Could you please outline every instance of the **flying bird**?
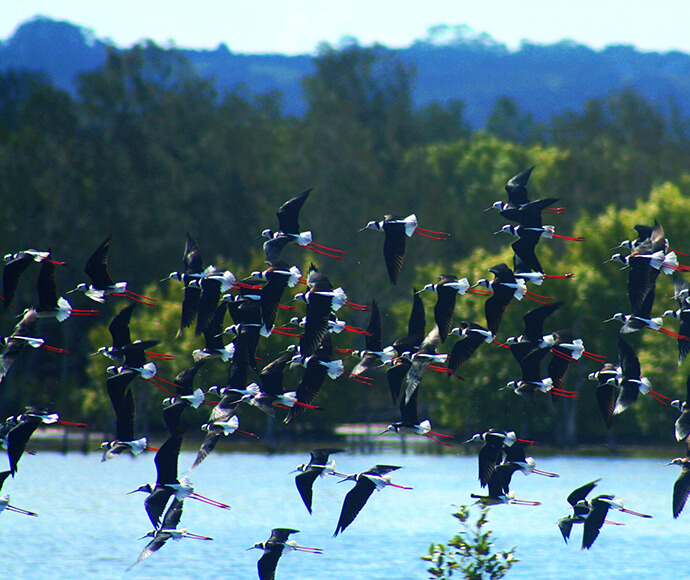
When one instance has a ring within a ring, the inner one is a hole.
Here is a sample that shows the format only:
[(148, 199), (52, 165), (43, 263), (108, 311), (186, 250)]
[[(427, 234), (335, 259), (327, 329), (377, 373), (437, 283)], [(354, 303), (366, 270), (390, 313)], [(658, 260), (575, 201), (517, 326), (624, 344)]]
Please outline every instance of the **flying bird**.
[(81, 283), (73, 290), (67, 293), (78, 291), (83, 292), (88, 298), (103, 304), (107, 295), (123, 296), (144, 304), (155, 304), (156, 299), (135, 293), (128, 289), (128, 283), (124, 281), (115, 283), (110, 274), (108, 266), (108, 257), (110, 244), (114, 234), (110, 233), (97, 248), (90, 257), (87, 262), (84, 270), (90, 280), (90, 283)]
[(367, 502), (375, 490), (379, 491), (388, 485), (404, 489), (412, 489), (412, 488), (398, 485), (392, 483), (390, 473), (399, 469), (399, 466), (383, 465), (376, 465), (366, 471), (358, 474), (341, 475), (345, 478), (340, 481), (356, 481), (355, 485), (347, 494), (344, 500), (338, 522), (334, 533), (334, 537), (345, 530), (355, 519)]
[(334, 473), (335, 469), (335, 461), (329, 462), (329, 455), (342, 452), (342, 449), (334, 448), (319, 448), (310, 451), (310, 459), (308, 463), (298, 465), (295, 471), (300, 472), (295, 477), (296, 486), (301, 498), (310, 514), (312, 513), (313, 485), (316, 479)]
[(283, 553), (292, 550), (318, 554), (322, 553), (323, 549), (296, 545), (296, 541), (288, 539), (291, 534), (300, 532), (298, 530), (286, 528), (276, 528), (271, 531), (271, 535), (267, 541), (263, 542), (258, 542), (246, 550), (260, 549), (264, 552), (257, 564), (259, 580), (274, 580), (277, 565), (279, 560)]
[(213, 538), (188, 532), (187, 528), (177, 528), (181, 519), (183, 507), (183, 500), (174, 499), (166, 511), (162, 524), (159, 529), (148, 532), (144, 537), (151, 537), (153, 538), (142, 551), (137, 560), (127, 569), (129, 570), (142, 561), (161, 548), (171, 539), (176, 541), (186, 538), (202, 540), (212, 540)]

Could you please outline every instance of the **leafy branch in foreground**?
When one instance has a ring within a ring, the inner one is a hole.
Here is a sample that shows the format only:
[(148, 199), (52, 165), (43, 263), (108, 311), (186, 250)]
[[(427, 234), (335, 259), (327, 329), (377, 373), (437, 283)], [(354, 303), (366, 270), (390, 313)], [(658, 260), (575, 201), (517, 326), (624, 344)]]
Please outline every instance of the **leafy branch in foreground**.
[(492, 531), (482, 529), (488, 522), (489, 507), (483, 506), (475, 523), (470, 521), (470, 507), (461, 504), (456, 512), (452, 514), (461, 524), (463, 529), (450, 540), (447, 545), (432, 543), (429, 548), (429, 555), (421, 558), (431, 563), (428, 569), (429, 578), (445, 580), (451, 577), (455, 571), (460, 574), (463, 579), (470, 580), (500, 579), (505, 575), (515, 562), (519, 561), (514, 555), (515, 547), (505, 551), (493, 551), (493, 543), (491, 539)]

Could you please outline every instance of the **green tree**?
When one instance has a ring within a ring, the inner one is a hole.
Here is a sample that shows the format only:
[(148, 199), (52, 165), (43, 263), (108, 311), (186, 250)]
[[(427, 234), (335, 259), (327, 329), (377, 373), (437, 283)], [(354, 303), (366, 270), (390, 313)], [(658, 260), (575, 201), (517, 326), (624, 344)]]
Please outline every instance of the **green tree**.
[(461, 523), (461, 530), (446, 544), (431, 544), (429, 548), (429, 555), (421, 558), (430, 563), (428, 570), (429, 578), (445, 580), (457, 575), (467, 580), (495, 580), (503, 577), (518, 560), (515, 556), (515, 547), (502, 551), (496, 551), (492, 539), (492, 532), (485, 529), (488, 523), (489, 508), (485, 506), (481, 507), (476, 521), (471, 522), (471, 508), (462, 504), (452, 515)]

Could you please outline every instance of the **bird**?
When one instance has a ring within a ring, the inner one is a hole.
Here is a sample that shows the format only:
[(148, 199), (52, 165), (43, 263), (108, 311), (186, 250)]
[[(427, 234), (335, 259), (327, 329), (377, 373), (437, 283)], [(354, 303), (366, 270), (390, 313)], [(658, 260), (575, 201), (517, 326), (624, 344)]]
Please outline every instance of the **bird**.
[[(25, 515), (32, 516), (38, 516), (37, 513), (14, 506), (9, 503), (11, 497), (7, 494), (3, 494), (5, 495), (0, 495), (0, 512), (7, 510), (8, 511)], [(12, 473), (9, 469), (4, 471), (0, 472), (0, 491), (8, 476)]]
[(305, 359), (314, 353), (327, 333), (330, 316), (344, 305), (347, 299), (345, 292), (341, 287), (334, 288), (329, 279), (311, 263), (307, 279), (308, 290), (304, 293), (299, 293), (294, 298), (307, 303), (306, 321), (303, 335), (300, 340), (299, 353)]
[(440, 343), (444, 343), (448, 335), (452, 328), (452, 320), (456, 302), (457, 294), (463, 295), (470, 289), (470, 284), (467, 278), (458, 279), (456, 275), (451, 274), (437, 275), (439, 281), (435, 284), (426, 284), (421, 291), (431, 290), (437, 294), (437, 300), (434, 309), (434, 319), (439, 329)]
[(227, 301), (227, 308), (234, 323), (223, 331), (226, 334), (232, 333), (236, 335), (233, 341), (235, 348), (234, 358), (241, 347), (246, 350), (246, 357), (242, 357), (241, 361), (257, 372), (256, 352), (264, 325), (261, 312), (260, 296), (254, 291), (243, 288), (233, 300)]
[(508, 233), (514, 236), (533, 238), (535, 235), (541, 238), (550, 239), (556, 238), (565, 240), (581, 242), (585, 240), (585, 238), (581, 236), (566, 236), (555, 234), (555, 226), (551, 225), (547, 225), (528, 227), (521, 225), (515, 225), (505, 224), (497, 233), (503, 232)]
[(620, 500), (616, 500), (614, 495), (607, 494), (603, 494), (593, 498), (589, 503), (590, 510), (584, 521), (582, 545), (582, 549), (590, 549), (599, 534), (601, 528), (605, 521), (609, 509), (613, 509), (640, 517), (645, 518), (650, 518), (653, 516), (625, 508)]
[(56, 265), (64, 266), (67, 262), (55, 261), (50, 258), (51, 252), (29, 249), (18, 252), (6, 254), (3, 259), (4, 263), (3, 274), (3, 292), (4, 308), (11, 306), (18, 286), (19, 279), (23, 272), (33, 263), (39, 263), (47, 260)]
[(247, 361), (247, 348), (243, 342), (239, 342), (234, 355), (228, 367), (228, 386), (223, 389), (211, 387), (208, 392), (218, 391), (222, 396), (213, 408), (208, 420), (201, 428), (206, 433), (190, 470), (196, 468), (214, 449), (221, 436), (227, 436), (235, 432), (256, 438), (255, 434), (239, 429), (239, 419), (236, 414), (236, 410), (243, 396), (237, 391), (247, 384), (249, 369), (249, 365)]
[[(177, 339), (181, 336), (185, 329), (192, 325), (197, 316), (199, 300), (201, 293), (201, 288), (197, 281), (205, 272), (203, 265), (203, 260), (200, 247), (197, 241), (187, 231), (185, 244), (182, 261), (183, 259), (184, 270), (172, 272), (169, 276), (161, 281), (172, 279), (182, 282), (184, 286), (184, 292), (182, 306), (180, 324), (176, 336)], [(211, 266), (210, 269), (216, 269)]]
[(361, 351), (357, 350), (353, 351), (352, 355), (360, 358), (359, 362), (354, 366), (350, 372), (350, 376), (357, 376), (362, 375), (375, 364), (379, 363), (383, 365), (391, 361), (395, 354), (395, 349), (391, 346), (384, 348), (382, 341), (382, 329), (381, 316), (377, 301), (372, 299), (369, 321), (365, 333), (365, 349)]
[(505, 204), (499, 208), (499, 214), (510, 221), (516, 222), (520, 225), (527, 228), (542, 226), (541, 216), (542, 212), (555, 202), (560, 200), (557, 198), (545, 198), (532, 201), (516, 206), (509, 203)]
[(568, 543), (572, 529), (573, 524), (583, 524), (587, 515), (589, 514), (590, 510), (589, 502), (585, 501), (587, 496), (596, 486), (601, 481), (601, 477), (595, 480), (577, 488), (568, 495), (567, 500), (573, 509), (573, 513), (562, 517), (556, 522), (566, 544)]
[(476, 433), (464, 443), (472, 443), (481, 442), (482, 444), (478, 456), (478, 467), (479, 465), (478, 477), (481, 487), (485, 487), (488, 483), (495, 470), (496, 466), (502, 462), (505, 449), (509, 448), (517, 443), (530, 444), (536, 444), (536, 442), (518, 438), (514, 431), (503, 431), (492, 428), (482, 433)]
[(256, 543), (246, 550), (255, 549), (261, 549), (264, 553), (258, 561), (257, 565), (259, 580), (274, 580), (276, 568), (279, 560), (283, 553), (292, 550), (318, 554), (322, 554), (323, 550), (319, 548), (301, 546), (297, 545), (296, 541), (288, 539), (291, 534), (300, 532), (299, 530), (287, 528), (275, 528), (271, 531), (271, 535), (267, 541)]
[(418, 392), (418, 388), (412, 395), (409, 401), (401, 400), (399, 408), (400, 409), (401, 421), (389, 424), (381, 434), (389, 432), (393, 432), (401, 434), (411, 434), (423, 436), (444, 445), (449, 445), (451, 444), (438, 438), (453, 438), (453, 436), (439, 433), (431, 431), (431, 424), (429, 420), (419, 421), (417, 408)]
[(201, 291), (199, 298), (197, 314), (197, 322), (195, 330), (195, 336), (199, 336), (211, 322), (216, 313), (222, 295), (231, 289), (236, 282), (236, 277), (230, 270), (214, 270), (206, 273), (190, 284), (199, 284)]
[(529, 203), (527, 184), (534, 167), (534, 165), (522, 171), (509, 179), (504, 188), (508, 194), (508, 203), (501, 201), (494, 202), (486, 211), (493, 209), (503, 210), (511, 207), (516, 208)]
[(454, 372), (468, 360), (475, 353), (482, 343), (491, 343), (494, 339), (494, 335), (482, 326), (472, 322), (463, 321), (460, 326), (451, 330), (450, 334), (460, 337), (454, 344), (450, 354), (447, 360), (447, 368)]
[(690, 495), (690, 442), (686, 441), (686, 452), (685, 456), (676, 458), (666, 465), (676, 465), (681, 467), (681, 472), (674, 484), (672, 502), (673, 518), (677, 519), (683, 510), (688, 498)]
[(384, 465), (378, 464), (363, 472), (348, 475), (338, 474), (344, 478), (340, 481), (356, 481), (355, 486), (347, 493), (342, 506), (336, 529), (333, 535), (334, 537), (343, 532), (354, 520), (363, 508), (374, 491), (375, 490), (379, 491), (389, 485), (395, 487), (408, 490), (413, 488), (394, 484), (390, 480), (391, 478), (390, 473), (401, 468), (400, 466)]
[(311, 231), (300, 231), (299, 220), (300, 210), (314, 188), (310, 188), (301, 194), (290, 199), (281, 205), (276, 215), (278, 219), (279, 227), (278, 231), (267, 229), (263, 231), (261, 235), (269, 240), (264, 243), (264, 251), (268, 261), (278, 260), (283, 249), (288, 243), (294, 243), (299, 246), (307, 248), (317, 253), (338, 259), (343, 259), (344, 251), (320, 245), (313, 242), (313, 236)]
[(301, 278), (301, 272), (297, 266), (289, 267), (287, 263), (283, 260), (276, 260), (269, 262), (269, 268), (261, 272), (257, 271), (253, 272), (250, 277), (265, 280), (266, 283), (261, 290), (260, 297), (261, 315), (263, 323), (261, 330), (262, 336), (269, 336), (274, 327), (274, 323), (276, 318), (282, 296), (284, 291), (287, 287), (292, 288), (298, 283)]
[(681, 441), (687, 440), (690, 435), (690, 374), (686, 380), (686, 391), (685, 400), (683, 401), (679, 399), (671, 401), (670, 405), (677, 409), (680, 413), (674, 424), (674, 428), (676, 440), (680, 442)]
[[(614, 415), (618, 415), (624, 411), (637, 400), (639, 394), (645, 394), (650, 393), (652, 397), (667, 405), (662, 399), (667, 397), (661, 395), (652, 389), (652, 385), (648, 378), (642, 376), (639, 360), (633, 348), (623, 338), (619, 336), (618, 350), (619, 358), (619, 366), (620, 372), (618, 378), (618, 385), (620, 388), (614, 410)], [(612, 381), (616, 379), (608, 379)]]
[(418, 225), (417, 218), (414, 213), (406, 217), (388, 214), (384, 216), (382, 221), (369, 221), (366, 226), (360, 230), (371, 229), (381, 231), (385, 234), (383, 249), (383, 254), (390, 282), (394, 285), (396, 285), (403, 267), (406, 244), (406, 239), (413, 235)]
[(152, 305), (156, 303), (156, 299), (135, 293), (128, 289), (128, 283), (124, 281), (114, 282), (108, 268), (108, 257), (110, 244), (114, 235), (110, 233), (90, 256), (84, 270), (90, 280), (90, 283), (79, 283), (75, 289), (68, 292), (83, 292), (88, 298), (103, 304), (107, 295), (123, 296), (140, 303)]
[(423, 237), (441, 241), (446, 241), (450, 235), (445, 232), (441, 232), (420, 228), (415, 214), (411, 214), (405, 217), (388, 213), (381, 221), (369, 221), (360, 231), (371, 229), (384, 232), (383, 254), (389, 278), (392, 284), (396, 285), (403, 266), (407, 238), (411, 237), (416, 233)]
[[(294, 355), (294, 348), (288, 348), (275, 359), (263, 367), (259, 376), (259, 384), (253, 383), (242, 389), (235, 389), (243, 395), (242, 400), (258, 408), (271, 417), (275, 416), (274, 407), (289, 408), (297, 406), (307, 409), (321, 410), (321, 408), (299, 400), (297, 391), (284, 392), (283, 387), (283, 372), (286, 366), (296, 358), (299, 359), (299, 355)], [(342, 371), (340, 367), (335, 376), (339, 376)], [(326, 366), (332, 364), (326, 362)]]
[(414, 353), (408, 352), (403, 354), (404, 357), (409, 358), (412, 364), (405, 378), (405, 392), (404, 401), (406, 405), (409, 402), (413, 394), (418, 388), (421, 382), (423, 376), (429, 366), (433, 363), (446, 364), (448, 356), (446, 353), (438, 353), (436, 349), (440, 341), (440, 333), (437, 324), (432, 329), (423, 340), (418, 350)]
[(215, 313), (203, 331), (204, 339), (205, 343), (203, 348), (196, 349), (192, 352), (192, 356), (195, 361), (218, 358), (224, 362), (228, 362), (234, 354), (235, 346), (232, 342), (227, 345), (224, 344), (222, 339), (223, 333), (223, 322), (226, 311), (227, 313), (228, 302), (222, 301), (217, 305)]
[(520, 470), (520, 465), (513, 463), (501, 463), (495, 467), (494, 471), (487, 482), (488, 490), (488, 495), (469, 494), (471, 498), (477, 499), (477, 503), (487, 506), (505, 504), (529, 505), (534, 506), (541, 505), (539, 501), (516, 499), (509, 487), (512, 476), (516, 471)]
[[(548, 353), (548, 349), (538, 349), (530, 340), (518, 340), (511, 336), (506, 342), (510, 349), (511, 353), (521, 368), (521, 376), (520, 380), (512, 380), (508, 382), (504, 388), (512, 389), (519, 395), (531, 402), (535, 401), (534, 393), (537, 391), (544, 392), (554, 392), (553, 380), (549, 377), (543, 377), (539, 366)], [(560, 394), (562, 391), (554, 391)]]
[(130, 453), (135, 456), (143, 452), (148, 446), (148, 441), (146, 437), (136, 439), (134, 434), (136, 413), (136, 404), (133, 392), (130, 386), (131, 382), (137, 377), (137, 372), (123, 368), (117, 372), (106, 379), (106, 387), (116, 418), (115, 439), (103, 442), (100, 447), (103, 451), (102, 461), (106, 461), (126, 452)]
[(526, 457), (525, 448), (530, 444), (516, 441), (512, 446), (504, 447), (504, 452), (505, 456), (502, 463), (509, 463), (517, 465), (519, 469), (524, 475), (528, 475), (532, 473), (552, 478), (560, 477), (559, 474), (542, 470), (536, 468), (536, 461), (531, 457)]
[(335, 461), (329, 462), (329, 456), (332, 454), (343, 452), (343, 449), (335, 448), (319, 448), (313, 449), (310, 453), (310, 459), (308, 463), (298, 465), (294, 471), (300, 472), (295, 477), (295, 481), (297, 489), (304, 504), (310, 514), (312, 513), (312, 507), (313, 485), (316, 479), (334, 473), (335, 469)]
[(490, 268), (488, 271), (494, 274), (494, 279), (490, 282), (486, 279), (481, 279), (476, 282), (473, 287), (483, 287), (491, 289), (492, 295), (485, 301), (485, 313), (487, 329), (496, 336), (505, 311), (512, 299), (522, 300), (527, 291), (525, 281), (517, 279), (511, 269), (504, 263), (500, 263)]
[(23, 313), (20, 320), (15, 327), (9, 336), (1, 338), (2, 348), (0, 355), (0, 383), (4, 380), (13, 365), (27, 346), (34, 348), (43, 348), (52, 352), (67, 354), (67, 350), (52, 346), (46, 345), (44, 339), (34, 336), (35, 327), (37, 322), (37, 315), (36, 310), (32, 308), (28, 308)]
[(180, 500), (190, 498), (223, 509), (229, 510), (230, 506), (222, 502), (205, 497), (195, 492), (188, 475), (178, 479), (178, 460), (183, 438), (184, 424), (180, 422), (174, 432), (169, 434), (167, 439), (156, 453), (154, 460), (156, 471), (156, 481), (154, 485), (147, 483), (141, 485), (129, 493), (144, 492), (149, 494), (144, 502), (146, 512), (155, 529), (160, 527), (160, 519), (171, 497)]
[(332, 360), (333, 348), (331, 336), (327, 334), (314, 354), (305, 359), (300, 355), (295, 355), (290, 363), (291, 367), (298, 364), (305, 368), (304, 372), (296, 390), (297, 398), (297, 404), (290, 408), (284, 420), (286, 424), (291, 422), (309, 408), (314, 408), (313, 403), (320, 391), (327, 377), (334, 379), (339, 377), (345, 369), (341, 359)]
[[(140, 341), (142, 340), (132, 341), (129, 327), (134, 308), (136, 307), (137, 302), (132, 302), (118, 313), (112, 320), (108, 327), (112, 340), (112, 346), (106, 347), (101, 347), (93, 354), (102, 354), (115, 362), (124, 363), (127, 351), (146, 349), (150, 348), (160, 343), (160, 341), (154, 340)], [(171, 355), (150, 352), (146, 351), (147, 355), (163, 359), (170, 359)]]
[(82, 315), (86, 316), (99, 314), (99, 310), (81, 309), (74, 309), (64, 297), (58, 297), (56, 280), (55, 275), (55, 262), (46, 259), (41, 262), (41, 267), (39, 273), (37, 282), (38, 300), (38, 305), (36, 309), (36, 316), (39, 318), (55, 318), (58, 322), (62, 322), (72, 315)]
[(142, 561), (147, 558), (153, 553), (163, 547), (168, 540), (172, 539), (177, 541), (183, 538), (188, 538), (208, 541), (214, 539), (213, 538), (188, 532), (187, 528), (177, 528), (181, 519), (183, 508), (183, 500), (174, 499), (166, 511), (161, 525), (159, 529), (148, 532), (143, 538), (149, 537), (153, 538), (142, 551), (136, 561), (127, 569), (129, 570)]

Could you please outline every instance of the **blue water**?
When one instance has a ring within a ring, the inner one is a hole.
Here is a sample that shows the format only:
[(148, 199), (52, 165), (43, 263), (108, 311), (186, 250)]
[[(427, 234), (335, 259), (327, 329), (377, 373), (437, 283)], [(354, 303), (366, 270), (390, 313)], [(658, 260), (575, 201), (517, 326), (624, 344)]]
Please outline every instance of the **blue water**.
[[(290, 470), (308, 459), (308, 454), (269, 456), (233, 453), (212, 455), (191, 474), (197, 492), (232, 505), (231, 512), (187, 499), (181, 524), (192, 532), (214, 537), (213, 543), (191, 540), (173, 541), (127, 572), (147, 541), (139, 540), (151, 527), (143, 507), (144, 494), (125, 495), (141, 483), (156, 479), (152, 453), (133, 459), (124, 456), (102, 464), (99, 455), (41, 453), (23, 457), (16, 479), (6, 481), (2, 492), (11, 494), (11, 504), (40, 513), (36, 519), (5, 511), (0, 514), (0, 540), (3, 577), (118, 579), (158, 579), (166, 577), (205, 579), (257, 579), (256, 564), (260, 550), (244, 551), (255, 542), (266, 540), (272, 527), (288, 527), (302, 530), (294, 536), (301, 544), (323, 548), (323, 555), (293, 552), (283, 556), (278, 564), (277, 579), (338, 578), (353, 580), (402, 580), (427, 578), (426, 563), (420, 560), (431, 542), (446, 542), (459, 528), (451, 514), (455, 505), (471, 503), (470, 493), (483, 493), (476, 480), (477, 459), (458, 456), (402, 455), (390, 452), (377, 455), (337, 454), (338, 471), (362, 471), (379, 462), (404, 467), (393, 474), (393, 482), (415, 488), (410, 491), (389, 487), (374, 494), (352, 525), (336, 539), (332, 537), (345, 493), (353, 486), (331, 477), (316, 481), (312, 517), (308, 514), (297, 493)], [(538, 507), (503, 505), (490, 509), (489, 525), (498, 548), (517, 546), (518, 563), (509, 571), (508, 578), (586, 579), (620, 577), (628, 580), (657, 577), (685, 567), (690, 525), (690, 510), (675, 521), (671, 514), (671, 492), (679, 468), (664, 466), (664, 460), (593, 458), (537, 458), (537, 467), (562, 474), (558, 479), (516, 474), (511, 485), (518, 498), (542, 501)], [(626, 526), (605, 526), (591, 551), (580, 552), (581, 527), (574, 527), (570, 545), (565, 545), (554, 522), (570, 510), (565, 498), (572, 489), (599, 477), (603, 479), (594, 493), (614, 493), (627, 507), (654, 515), (653, 519), (643, 519), (613, 511), (610, 518)], [(195, 455), (183, 452), (179, 467), (191, 465)]]

